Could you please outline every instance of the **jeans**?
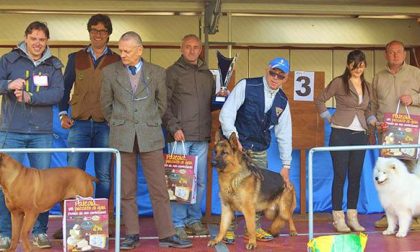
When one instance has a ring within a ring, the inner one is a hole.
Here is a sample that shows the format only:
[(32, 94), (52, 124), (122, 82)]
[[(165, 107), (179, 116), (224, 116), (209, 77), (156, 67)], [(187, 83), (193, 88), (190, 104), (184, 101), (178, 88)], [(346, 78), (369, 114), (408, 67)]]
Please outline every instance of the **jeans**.
[[(52, 148), (53, 144), (53, 138), (52, 134), (24, 134), (7, 132), (0, 132), (0, 148)], [(50, 167), (51, 157), (51, 153), (6, 153), (19, 162), (23, 163), (25, 155), (28, 155), (29, 163), (32, 168), (43, 169), (47, 169)], [(0, 190), (0, 236), (5, 237), (11, 237), (11, 215), (5, 204), (5, 198), (2, 190)], [(35, 235), (46, 233), (47, 229), (49, 212), (47, 211), (39, 215), (32, 232)], [(48, 195), (44, 196), (48, 198)]]
[[(96, 122), (92, 120), (75, 120), (73, 125), (70, 130), (68, 137), (68, 147), (73, 148), (88, 148), (92, 147), (97, 148), (109, 148), (109, 127), (107, 122)], [(95, 196), (97, 198), (109, 198), (110, 190), (110, 173), (111, 153), (104, 153), (94, 152), (94, 161), (95, 175), (99, 181), (96, 185)], [(81, 168), (81, 169), (86, 170), (86, 162), (90, 154), (86, 152), (79, 152), (77, 153), (68, 153), (68, 165)]]
[[(197, 222), (201, 222), (202, 214), (202, 210), (201, 208), (206, 188), (207, 163), (208, 149), (208, 141), (188, 141), (184, 142), (185, 148), (185, 153), (184, 151), (182, 143), (178, 142), (174, 151), (174, 154), (180, 154), (193, 155), (198, 156), (197, 171), (197, 189), (196, 204), (186, 204), (174, 202), (171, 202), (172, 214), (173, 223), (175, 228), (181, 227), (185, 227), (185, 225), (191, 225)], [(168, 152), (171, 153), (173, 149), (174, 141), (168, 145)]]
[[(364, 162), (365, 150), (355, 150), (353, 151), (338, 151), (330, 152), (332, 157), (334, 174), (332, 189), (332, 203), (334, 211), (342, 211), (344, 184), (348, 173), (347, 207), (347, 209), (357, 209), (357, 205), (359, 196), (361, 175)], [(344, 129), (332, 128), (329, 146), (337, 146), (366, 145), (368, 142), (368, 137), (364, 131), (355, 131)]]

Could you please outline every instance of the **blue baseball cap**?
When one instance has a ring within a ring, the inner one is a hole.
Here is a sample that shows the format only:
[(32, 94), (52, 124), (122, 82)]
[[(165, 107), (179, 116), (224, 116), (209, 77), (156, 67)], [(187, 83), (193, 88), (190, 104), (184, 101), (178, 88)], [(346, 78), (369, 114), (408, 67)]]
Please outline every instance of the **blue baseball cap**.
[(289, 63), (287, 59), (280, 57), (276, 57), (278, 58), (275, 58), (269, 62), (269, 67), (272, 69), (276, 68), (287, 74), (288, 72), (289, 74), (290, 68)]

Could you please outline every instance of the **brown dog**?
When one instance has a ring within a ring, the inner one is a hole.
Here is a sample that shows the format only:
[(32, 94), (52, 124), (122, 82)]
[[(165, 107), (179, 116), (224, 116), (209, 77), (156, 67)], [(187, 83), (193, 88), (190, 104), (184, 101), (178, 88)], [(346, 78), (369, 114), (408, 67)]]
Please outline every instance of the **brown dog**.
[(52, 208), (56, 203), (79, 195), (83, 197), (93, 196), (93, 182), (98, 180), (78, 168), (56, 168), (43, 170), (39, 170), (31, 168), (26, 168), (21, 164), (6, 154), (0, 152), (0, 184), (3, 189), (6, 205), (11, 214), (12, 224), (12, 236), (11, 245), (8, 251), (15, 251), (21, 235), (24, 251), (30, 251), (31, 247), (28, 236), (39, 214)]
[(264, 169), (258, 168), (247, 155), (238, 150), (238, 141), (235, 133), (232, 134), (229, 140), (220, 138), (220, 132), (216, 133), (214, 166), (217, 167), (220, 190), (220, 196), (222, 205), (222, 209), (220, 229), (218, 235), (207, 244), (210, 246), (214, 246), (221, 241), (225, 235), (234, 215), (234, 211), (241, 211), (244, 215), (249, 236), (249, 240), (246, 249), (252, 249), (256, 248), (256, 233), (255, 220), (256, 212), (264, 211), (265, 217), (273, 221), (269, 231), (273, 236), (277, 236), (286, 222), (289, 223), (290, 236), (298, 235), (292, 218), (294, 209), (296, 208), (296, 196), (294, 188), (288, 190), (285, 186), (284, 180), (280, 174)]

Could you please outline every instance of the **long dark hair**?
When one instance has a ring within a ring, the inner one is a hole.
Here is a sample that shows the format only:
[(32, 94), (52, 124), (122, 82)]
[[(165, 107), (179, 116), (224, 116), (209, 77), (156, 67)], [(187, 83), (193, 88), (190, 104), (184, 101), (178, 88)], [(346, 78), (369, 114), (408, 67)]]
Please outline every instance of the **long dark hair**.
[[(366, 67), (367, 65), (366, 58), (364, 53), (360, 50), (352, 50), (347, 56), (347, 65), (348, 66), (353, 63), (352, 69), (350, 70), (347, 66), (345, 70), (341, 77), (345, 85), (345, 88), (346, 94), (350, 94), (350, 85), (349, 80), (351, 76), (351, 70), (357, 69), (362, 63), (364, 63)], [(361, 76), (360, 75), (362, 86), (362, 92), (364, 96), (365, 89), (368, 90), (367, 85), (368, 85), (364, 77), (364, 71)]]

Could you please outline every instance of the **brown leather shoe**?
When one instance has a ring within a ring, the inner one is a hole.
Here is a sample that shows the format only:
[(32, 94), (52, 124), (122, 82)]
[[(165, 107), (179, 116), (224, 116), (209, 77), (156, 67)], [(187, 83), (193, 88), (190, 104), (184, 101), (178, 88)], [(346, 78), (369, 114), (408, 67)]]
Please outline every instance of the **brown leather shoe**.
[(191, 225), (187, 225), (185, 231), (186, 229), (186, 233), (190, 235), (208, 235), (209, 233), (208, 229), (200, 222), (196, 222)]
[[(385, 214), (381, 219), (375, 222), (375, 227), (378, 228), (387, 228), (388, 226), (387, 219)], [(410, 229), (413, 230), (420, 230), (420, 217), (413, 217), (411, 225), (410, 224)]]
[(109, 237), (115, 237), (115, 218), (112, 214), (112, 217), (110, 214), (109, 218), (108, 227), (109, 233)]
[(412, 222), (410, 228), (412, 230), (420, 230), (420, 217), (413, 217)]
[(132, 235), (126, 235), (121, 243), (120, 249), (123, 250), (129, 250), (133, 249), (138, 246), (140, 241), (139, 238), (139, 234), (134, 234)]
[(387, 218), (386, 220), (386, 215), (383, 215), (380, 220), (376, 221), (374, 224), (376, 228), (386, 228), (388, 227)]
[(165, 247), (170, 248), (168, 247), (179, 248), (187, 248), (192, 246), (192, 241), (189, 239), (182, 239), (177, 235), (173, 235), (171, 236), (163, 239), (159, 239), (159, 246), (161, 247)]
[(62, 227), (60, 228), (54, 232), (54, 234), (52, 235), (54, 239), (59, 239), (59, 240), (63, 239), (63, 231)]

